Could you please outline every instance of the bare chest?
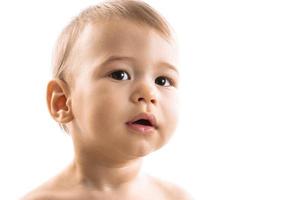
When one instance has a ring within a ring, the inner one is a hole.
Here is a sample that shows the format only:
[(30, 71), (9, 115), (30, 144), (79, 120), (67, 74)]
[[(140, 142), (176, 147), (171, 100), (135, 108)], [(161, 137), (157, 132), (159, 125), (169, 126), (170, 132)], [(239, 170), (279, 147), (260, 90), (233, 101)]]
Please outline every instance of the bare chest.
[(79, 192), (73, 191), (75, 192), (67, 192), (61, 193), (54, 195), (56, 197), (52, 199), (55, 200), (154, 200), (152, 199), (159, 200), (172, 200), (172, 199), (162, 192), (138, 191), (134, 193), (127, 193), (127, 194), (116, 192), (91, 192), (93, 191), (87, 192), (89, 191), (83, 192)]

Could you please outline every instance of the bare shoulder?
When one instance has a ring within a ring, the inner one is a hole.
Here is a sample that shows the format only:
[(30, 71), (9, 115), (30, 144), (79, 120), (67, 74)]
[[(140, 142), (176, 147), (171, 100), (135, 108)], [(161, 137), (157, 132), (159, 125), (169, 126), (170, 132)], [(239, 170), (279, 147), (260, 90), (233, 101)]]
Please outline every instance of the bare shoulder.
[(67, 190), (52, 188), (47, 185), (43, 185), (39, 187), (30, 192), (24, 196), (21, 200), (57, 200), (74, 199), (78, 196), (78, 192), (74, 191), (75, 192), (71, 192)]
[(37, 187), (25, 195), (21, 200), (57, 200), (64, 199), (64, 193), (57, 182), (58, 181), (55, 176), (54, 178), (51, 179), (47, 181), (41, 185)]
[(150, 176), (149, 177), (157, 187), (159, 187), (166, 195), (167, 196), (172, 200), (172, 199), (176, 200), (180, 199), (181, 200), (193, 200), (193, 199), (189, 193), (182, 187), (176, 184), (154, 177)]
[(25, 195), (21, 200), (56, 200), (58, 199), (55, 194), (55, 192), (51, 192), (51, 191), (40, 188), (38, 188), (34, 190)]

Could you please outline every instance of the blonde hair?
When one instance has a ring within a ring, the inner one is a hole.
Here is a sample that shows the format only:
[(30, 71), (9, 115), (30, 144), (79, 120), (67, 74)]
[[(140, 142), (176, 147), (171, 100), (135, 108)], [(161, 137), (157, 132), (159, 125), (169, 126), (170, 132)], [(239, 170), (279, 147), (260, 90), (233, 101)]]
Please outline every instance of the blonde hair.
[[(126, 19), (136, 22), (143, 25), (147, 25), (154, 29), (163, 36), (167, 39), (172, 39), (172, 30), (170, 26), (166, 20), (155, 10), (146, 3), (142, 1), (136, 0), (108, 0), (99, 4), (89, 7), (84, 10), (69, 23), (63, 30), (58, 38), (53, 54), (53, 58), (52, 63), (53, 68), (52, 77), (64, 81), (68, 83), (71, 78), (68, 74), (68, 64), (70, 61), (70, 55), (74, 45), (85, 27), (88, 24), (98, 20), (108, 20), (113, 18), (117, 18)], [(68, 132), (67, 127), (63, 124), (59, 124), (64, 131)]]

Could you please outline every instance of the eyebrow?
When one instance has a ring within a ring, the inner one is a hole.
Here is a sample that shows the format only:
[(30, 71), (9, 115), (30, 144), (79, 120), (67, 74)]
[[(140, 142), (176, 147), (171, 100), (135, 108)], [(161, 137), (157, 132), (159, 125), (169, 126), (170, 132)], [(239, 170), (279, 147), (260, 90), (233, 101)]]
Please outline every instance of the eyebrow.
[(127, 61), (131, 61), (131, 62), (135, 61), (135, 59), (131, 57), (121, 56), (109, 56), (108, 58), (104, 60), (101, 64), (102, 65), (108, 64), (115, 61), (120, 61), (124, 60)]
[[(132, 57), (122, 56), (110, 56), (101, 63), (101, 65), (106, 65), (112, 62), (117, 61), (125, 61), (136, 62), (136, 59)], [(161, 66), (162, 65), (176, 72), (177, 74), (178, 72), (177, 68), (173, 65), (166, 62), (162, 62), (164, 61), (157, 63)]]

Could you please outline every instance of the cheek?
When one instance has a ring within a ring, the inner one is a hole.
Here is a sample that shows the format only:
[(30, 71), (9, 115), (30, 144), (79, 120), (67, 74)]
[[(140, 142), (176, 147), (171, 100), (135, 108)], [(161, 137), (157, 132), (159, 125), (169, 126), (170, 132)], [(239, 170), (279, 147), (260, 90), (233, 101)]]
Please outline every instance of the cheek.
[(177, 126), (178, 122), (179, 112), (179, 104), (178, 97), (176, 93), (172, 94), (168, 94), (170, 95), (163, 97), (167, 100), (162, 102), (162, 113), (164, 120), (163, 124), (165, 125), (166, 131), (167, 133), (171, 135), (175, 130)]
[(110, 126), (117, 120), (118, 116), (120, 116), (119, 112), (122, 112), (122, 107), (124, 107), (122, 97), (121, 91), (117, 92), (109, 87), (97, 87), (91, 88), (86, 87), (85, 89), (83, 88), (80, 93), (78, 92), (74, 103), (75, 111), (74, 109), (75, 118), (78, 118), (77, 123), (80, 125), (81, 131), (86, 132), (96, 132), (94, 131), (100, 132), (112, 127)]
[(96, 125), (97, 127), (110, 128), (113, 122), (119, 121), (118, 117), (119, 117), (123, 107), (125, 107), (124, 102), (124, 98), (120, 91), (118, 92), (113, 92), (116, 90), (111, 90), (107, 89), (109, 90), (101, 90), (103, 91), (98, 93), (100, 94), (94, 96), (93, 101), (93, 105), (90, 110), (92, 124)]

